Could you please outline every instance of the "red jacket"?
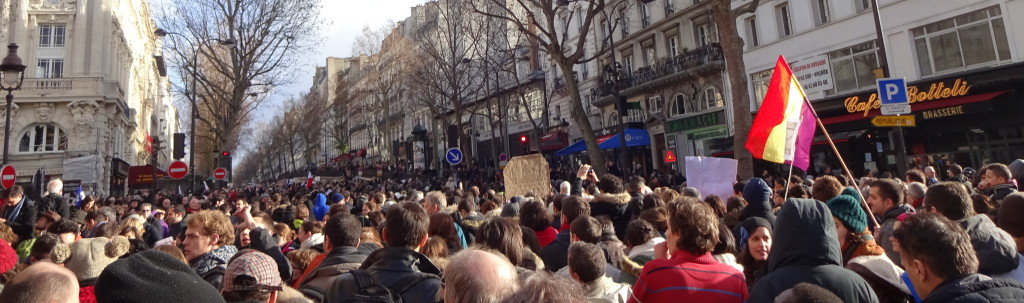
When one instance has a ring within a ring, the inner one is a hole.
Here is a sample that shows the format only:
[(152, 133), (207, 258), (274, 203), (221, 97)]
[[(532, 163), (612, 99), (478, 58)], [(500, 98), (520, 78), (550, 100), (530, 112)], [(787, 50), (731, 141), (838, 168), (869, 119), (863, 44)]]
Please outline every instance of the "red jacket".
[(540, 231), (534, 231), (539, 241), (541, 247), (544, 247), (554, 241), (558, 231), (553, 228), (549, 226), (548, 228)]
[(671, 259), (658, 259), (647, 262), (633, 289), (633, 294), (629, 303), (680, 302), (745, 302), (749, 295), (743, 274), (731, 266), (720, 263), (714, 260), (710, 253), (697, 256), (687, 251), (677, 250)]

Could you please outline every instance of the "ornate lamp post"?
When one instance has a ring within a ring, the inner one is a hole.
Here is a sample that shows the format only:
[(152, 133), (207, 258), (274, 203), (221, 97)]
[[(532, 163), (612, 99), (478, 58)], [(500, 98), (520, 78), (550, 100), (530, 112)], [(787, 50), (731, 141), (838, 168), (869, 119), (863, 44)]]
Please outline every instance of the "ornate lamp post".
[(6, 100), (5, 129), (3, 149), (3, 164), (6, 165), (9, 159), (9, 138), (10, 130), (11, 110), (13, 102), (13, 91), (20, 89), (24, 79), (24, 71), (27, 67), (22, 63), (22, 59), (17, 55), (18, 44), (12, 43), (8, 45), (9, 52), (7, 56), (3, 58), (2, 63), (0, 63), (0, 73), (2, 73), (2, 81), (0, 81), (0, 89), (7, 90)]

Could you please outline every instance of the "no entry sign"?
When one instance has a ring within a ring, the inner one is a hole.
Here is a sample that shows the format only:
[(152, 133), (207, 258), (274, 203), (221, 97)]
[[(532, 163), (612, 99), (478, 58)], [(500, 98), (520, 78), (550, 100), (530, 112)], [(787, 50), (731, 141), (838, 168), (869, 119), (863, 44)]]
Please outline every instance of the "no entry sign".
[(170, 163), (167, 171), (169, 176), (174, 179), (181, 179), (185, 177), (188, 173), (188, 166), (182, 161), (175, 161)]
[(8, 189), (15, 185), (16, 177), (16, 173), (15, 168), (11, 165), (4, 165), (0, 170), (0, 185), (2, 185), (4, 189)]
[(214, 178), (218, 180), (224, 180), (227, 176), (227, 171), (225, 168), (221, 167), (215, 170), (213, 174)]

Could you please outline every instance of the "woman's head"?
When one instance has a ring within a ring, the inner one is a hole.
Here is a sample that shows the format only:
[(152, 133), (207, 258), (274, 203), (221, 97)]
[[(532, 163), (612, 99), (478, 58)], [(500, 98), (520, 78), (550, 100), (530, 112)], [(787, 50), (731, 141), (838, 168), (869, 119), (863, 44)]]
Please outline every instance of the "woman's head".
[(737, 241), (740, 246), (740, 258), (749, 261), (765, 261), (771, 249), (773, 235), (772, 234), (773, 228), (770, 222), (764, 218), (756, 217), (750, 217), (741, 223), (740, 227), (741, 231), (740, 234), (741, 238)]
[(628, 224), (624, 241), (624, 244), (630, 247), (641, 245), (646, 243), (660, 236), (658, 232), (652, 224), (644, 220), (634, 220)]
[(448, 214), (441, 212), (437, 212), (429, 217), (429, 221), (428, 234), (432, 236), (438, 236), (445, 239), (447, 243), (458, 243), (460, 242), (457, 231), (455, 228), (453, 218)]
[(506, 256), (513, 265), (519, 266), (524, 260), (526, 252), (523, 241), (522, 229), (513, 221), (507, 218), (495, 217), (486, 221), (479, 226), (476, 236), (478, 243), (485, 247), (496, 250)]
[(536, 200), (530, 200), (523, 202), (519, 215), (520, 217), (520, 224), (536, 231), (542, 231), (550, 227), (552, 220), (552, 215), (549, 213), (547, 208), (540, 202)]

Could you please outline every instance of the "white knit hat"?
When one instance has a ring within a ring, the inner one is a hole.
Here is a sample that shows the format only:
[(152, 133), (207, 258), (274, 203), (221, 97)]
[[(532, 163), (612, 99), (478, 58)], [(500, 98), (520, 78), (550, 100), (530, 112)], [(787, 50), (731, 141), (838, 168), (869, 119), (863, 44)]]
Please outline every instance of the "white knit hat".
[(128, 239), (122, 236), (115, 236), (111, 238), (102, 237), (82, 239), (71, 244), (71, 256), (65, 263), (65, 267), (75, 273), (79, 281), (91, 279), (99, 277), (100, 273), (110, 264), (117, 260), (121, 256), (128, 252), (130, 246)]

